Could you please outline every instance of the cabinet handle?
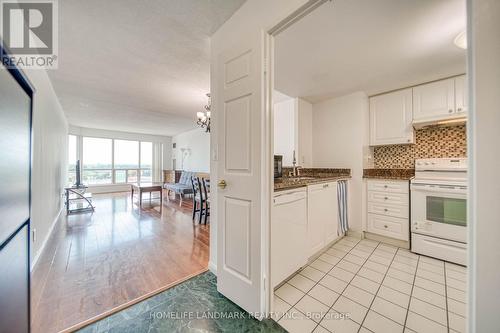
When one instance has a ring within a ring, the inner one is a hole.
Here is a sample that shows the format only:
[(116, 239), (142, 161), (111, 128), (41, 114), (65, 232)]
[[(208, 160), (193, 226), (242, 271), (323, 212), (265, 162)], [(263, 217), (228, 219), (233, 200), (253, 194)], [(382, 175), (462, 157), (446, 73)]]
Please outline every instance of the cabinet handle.
[(383, 210), (386, 212), (389, 210), (386, 208)]
[(388, 185), (384, 185), (384, 188), (388, 188)]
[(388, 197), (384, 197), (384, 200), (388, 200)]
[(458, 112), (461, 112), (462, 110), (462, 108), (458, 108)]
[(384, 225), (384, 228), (388, 228), (388, 226), (386, 225)]
[(325, 184), (324, 186), (323, 184), (323, 188), (328, 188), (329, 186), (329, 184)]
[(453, 113), (453, 110), (451, 109), (450, 108), (448, 112), (450, 113)]

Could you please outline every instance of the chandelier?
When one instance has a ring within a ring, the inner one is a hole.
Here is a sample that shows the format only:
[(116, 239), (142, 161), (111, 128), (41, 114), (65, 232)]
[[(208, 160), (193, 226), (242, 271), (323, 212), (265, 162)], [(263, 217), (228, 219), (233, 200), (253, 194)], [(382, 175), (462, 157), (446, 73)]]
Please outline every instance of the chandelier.
[(206, 128), (206, 132), (210, 132), (211, 111), (211, 102), (210, 93), (207, 93), (206, 95), (208, 99), (208, 104), (204, 106), (205, 111), (201, 112), (197, 112), (197, 124), (202, 128)]

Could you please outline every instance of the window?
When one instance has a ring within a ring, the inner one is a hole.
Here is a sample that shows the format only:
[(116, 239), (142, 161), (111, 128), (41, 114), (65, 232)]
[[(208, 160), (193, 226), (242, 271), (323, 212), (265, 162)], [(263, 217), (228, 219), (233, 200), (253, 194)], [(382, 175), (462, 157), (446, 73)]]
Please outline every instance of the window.
[(141, 172), (140, 176), (141, 182), (152, 182), (152, 157), (153, 153), (152, 142), (141, 142), (140, 157), (140, 172)]
[(108, 184), (112, 183), (112, 140), (110, 139), (99, 138), (83, 137), (83, 182), (89, 184)]
[(69, 135), (68, 142), (68, 183), (73, 185), (76, 181), (76, 161), (78, 160), (77, 153), (77, 137), (74, 135)]
[(115, 178), (115, 182), (122, 182), (125, 175), (125, 183), (136, 183), (140, 180), (138, 179), (139, 159), (139, 141), (118, 140), (114, 140), (114, 156)]
[[(75, 169), (76, 161), (80, 158), (82, 165), (82, 181), (86, 184), (92, 185), (103, 184), (120, 184), (144, 182), (152, 182), (153, 178), (153, 143), (129, 140), (113, 139), (88, 137), (84, 137), (73, 135), (69, 135), (68, 142), (68, 177), (70, 183), (74, 183), (76, 176)], [(78, 148), (81, 143), (81, 152)], [(160, 156), (155, 158), (161, 158), (161, 151)]]

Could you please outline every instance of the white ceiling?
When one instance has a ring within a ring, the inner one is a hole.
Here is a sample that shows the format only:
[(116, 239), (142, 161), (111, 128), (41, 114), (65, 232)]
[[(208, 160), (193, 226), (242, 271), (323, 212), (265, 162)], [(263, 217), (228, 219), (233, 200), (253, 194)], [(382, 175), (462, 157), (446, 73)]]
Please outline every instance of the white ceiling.
[(209, 91), (210, 37), (246, 0), (59, 0), (59, 69), (50, 71), (50, 77), (71, 125), (170, 136), (194, 128), (196, 112), (202, 110), (207, 101), (205, 94)]
[(287, 29), (276, 37), (276, 76), (275, 89), (287, 95), (304, 98), (312, 102), (316, 102), (358, 91), (364, 91), (370, 95), (465, 72), (466, 64), (466, 51), (455, 46), (453, 40), (466, 26), (465, 0), (334, 0), (323, 5)]

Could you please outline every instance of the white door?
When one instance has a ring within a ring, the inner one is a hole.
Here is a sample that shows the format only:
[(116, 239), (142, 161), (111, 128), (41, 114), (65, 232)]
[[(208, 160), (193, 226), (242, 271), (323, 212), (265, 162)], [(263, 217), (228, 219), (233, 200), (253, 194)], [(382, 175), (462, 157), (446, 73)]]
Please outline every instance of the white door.
[(413, 118), (414, 122), (422, 122), (436, 120), (446, 119), (454, 116), (455, 110), (455, 92), (454, 79), (452, 78), (418, 86), (413, 88)]
[(217, 57), (217, 67), (213, 70), (217, 76), (217, 85), (214, 90), (217, 138), (217, 186), (223, 180), (227, 186), (217, 188), (217, 263), (218, 291), (247, 311), (252, 312), (262, 312), (264, 295), (261, 287), (263, 282), (261, 263), (261, 228), (262, 218), (261, 195), (262, 181), (261, 144), (262, 132), (261, 123), (264, 112), (264, 106), (261, 86), (264, 74), (262, 65), (263, 43), (262, 36), (257, 34), (253, 40), (244, 39), (239, 45), (231, 45)]
[(338, 209), (337, 186), (337, 182), (333, 182), (328, 184), (327, 183), (328, 187), (326, 192), (328, 204), (327, 208), (328, 210), (326, 217), (325, 224), (325, 245), (333, 241), (338, 238), (338, 233), (337, 235), (338, 230), (339, 218)]
[(412, 125), (412, 88), (402, 90), (373, 97), (370, 98), (370, 145), (407, 144), (414, 142), (414, 133)]
[(468, 95), (468, 91), (467, 86), (466, 77), (467, 76), (464, 75), (457, 77), (455, 79), (455, 108), (457, 115), (461, 115), (465, 116), (467, 115)]

